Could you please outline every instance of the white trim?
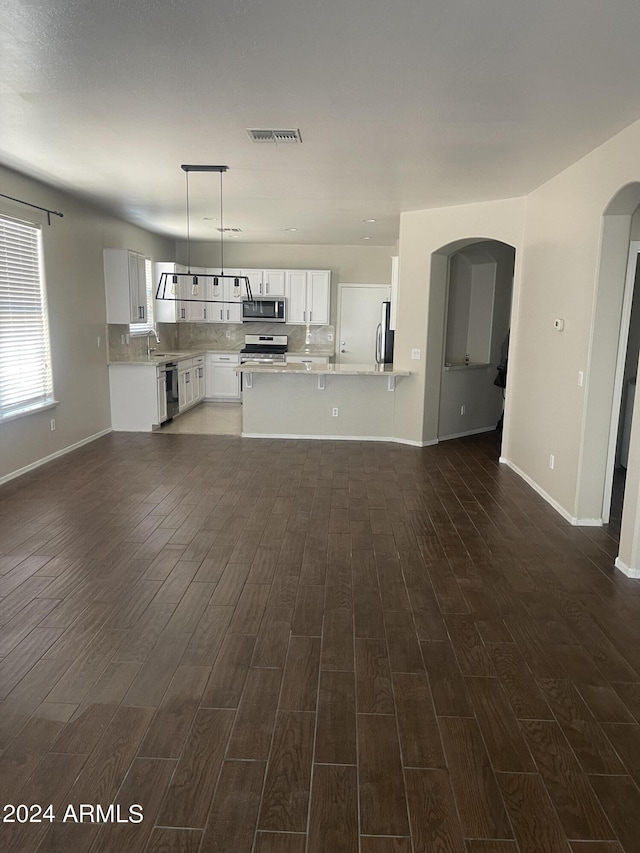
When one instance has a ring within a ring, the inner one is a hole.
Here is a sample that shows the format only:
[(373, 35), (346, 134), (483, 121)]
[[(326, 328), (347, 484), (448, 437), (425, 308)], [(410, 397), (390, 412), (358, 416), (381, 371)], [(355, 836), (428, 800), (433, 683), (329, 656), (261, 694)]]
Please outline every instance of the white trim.
[(602, 519), (581, 519), (573, 516), (566, 510), (531, 478), (520, 469), (516, 465), (506, 458), (501, 456), (499, 462), (507, 466), (519, 476), (538, 494), (548, 503), (567, 521), (574, 526), (602, 526), (603, 522)]
[(621, 405), (623, 390), (623, 383), (630, 327), (631, 313), (635, 284), (636, 273), (640, 251), (640, 241), (631, 241), (628, 255), (621, 316), (613, 394), (613, 399), (608, 440), (608, 448), (605, 474), (603, 508), (602, 510), (605, 521), (609, 521), (612, 497), (615, 462), (621, 412)]
[(492, 426), (476, 429), (471, 430), (464, 432), (448, 435), (438, 437), (438, 441), (443, 441), (465, 437), (472, 435), (495, 431), (496, 427), (493, 424)]
[(22, 468), (1, 477), (0, 478), (0, 485), (1, 485), (27, 473), (45, 464), (71, 452), (113, 431), (109, 428), (83, 439), (48, 456), (40, 459)]
[(616, 557), (614, 564), (615, 568), (616, 568), (629, 578), (636, 579), (640, 578), (640, 569), (633, 569), (627, 566), (620, 558), (621, 557)]
[(328, 435), (296, 434), (274, 434), (252, 433), (241, 432), (241, 437), (246, 438), (306, 440), (338, 441), (373, 441), (397, 443), (420, 447), (428, 446), (438, 444), (437, 440), (422, 442), (415, 441), (393, 437), (377, 436)]

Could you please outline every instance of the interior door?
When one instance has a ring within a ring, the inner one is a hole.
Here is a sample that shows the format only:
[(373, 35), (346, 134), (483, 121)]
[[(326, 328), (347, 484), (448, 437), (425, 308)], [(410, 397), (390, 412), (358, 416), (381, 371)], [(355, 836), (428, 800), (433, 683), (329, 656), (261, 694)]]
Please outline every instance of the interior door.
[(339, 364), (375, 364), (376, 331), (381, 319), (381, 303), (390, 299), (390, 285), (346, 284), (339, 284), (338, 333), (336, 359)]

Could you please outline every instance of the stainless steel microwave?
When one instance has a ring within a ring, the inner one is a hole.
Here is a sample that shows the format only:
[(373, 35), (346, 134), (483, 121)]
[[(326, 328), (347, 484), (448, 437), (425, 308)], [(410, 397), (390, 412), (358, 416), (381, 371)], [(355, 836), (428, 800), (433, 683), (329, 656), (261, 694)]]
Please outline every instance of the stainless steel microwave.
[(286, 323), (286, 302), (284, 298), (258, 297), (250, 300), (243, 300), (242, 305), (242, 318), (243, 322), (266, 322), (270, 323), (279, 322)]

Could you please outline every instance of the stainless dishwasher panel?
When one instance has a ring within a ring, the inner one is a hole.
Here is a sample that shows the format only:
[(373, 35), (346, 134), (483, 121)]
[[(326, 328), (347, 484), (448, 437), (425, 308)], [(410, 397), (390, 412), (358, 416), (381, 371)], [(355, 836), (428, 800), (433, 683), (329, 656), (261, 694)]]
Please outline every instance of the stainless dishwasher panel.
[(167, 363), (165, 368), (166, 372), (167, 418), (170, 419), (179, 413), (179, 397), (178, 368), (177, 363), (173, 363)]

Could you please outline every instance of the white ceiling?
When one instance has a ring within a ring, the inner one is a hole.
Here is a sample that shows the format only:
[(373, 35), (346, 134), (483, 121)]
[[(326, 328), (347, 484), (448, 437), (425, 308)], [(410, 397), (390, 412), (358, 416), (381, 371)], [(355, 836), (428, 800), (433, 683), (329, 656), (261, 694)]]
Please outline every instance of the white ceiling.
[[(184, 163), (229, 165), (224, 181), (224, 226), (242, 229), (241, 242), (363, 244), (394, 245), (401, 211), (523, 195), (640, 117), (640, 2), (627, 0), (306, 0), (5, 0), (0, 9), (0, 162), (93, 200), (124, 217), (160, 233), (183, 237), (186, 231)], [(218, 239), (215, 221), (220, 203), (218, 175), (190, 175), (191, 238)], [(303, 144), (274, 146), (250, 142), (246, 128), (300, 128)]]

